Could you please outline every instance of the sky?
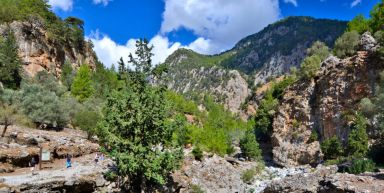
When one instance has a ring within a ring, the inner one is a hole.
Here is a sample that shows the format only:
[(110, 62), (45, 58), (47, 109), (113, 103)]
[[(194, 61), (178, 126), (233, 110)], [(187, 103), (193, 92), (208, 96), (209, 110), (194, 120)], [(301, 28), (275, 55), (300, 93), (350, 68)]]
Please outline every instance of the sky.
[(127, 61), (129, 53), (134, 53), (135, 47), (135, 41), (139, 38), (146, 38), (154, 47), (153, 51), (154, 55), (153, 60), (154, 64), (161, 63), (176, 50), (180, 48), (191, 49), (202, 54), (216, 54), (232, 48), (238, 41), (247, 36), (258, 32), (268, 25), (288, 16), (311, 16), (317, 18), (325, 18), (343, 20), (349, 20), (358, 14), (363, 14), (368, 17), (371, 9), (380, 0), (49, 0), (48, 3), (52, 6), (52, 10), (62, 18), (73, 16), (84, 20), (85, 36), (93, 42), (95, 51), (101, 61), (108, 67), (117, 62), (121, 56)]

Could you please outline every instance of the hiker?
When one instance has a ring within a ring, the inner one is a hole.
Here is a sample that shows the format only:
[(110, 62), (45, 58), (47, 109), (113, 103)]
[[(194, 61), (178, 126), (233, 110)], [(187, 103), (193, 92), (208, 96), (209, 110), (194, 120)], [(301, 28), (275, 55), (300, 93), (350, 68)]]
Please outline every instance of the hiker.
[(105, 158), (103, 152), (100, 157), (100, 159), (102, 162)]
[(99, 160), (99, 156), (96, 152), (95, 159), (94, 160), (96, 164), (97, 164)]
[(66, 162), (66, 168), (70, 168), (71, 166), (71, 157), (68, 153), (67, 155)]
[(33, 156), (29, 164), (31, 168), (32, 175), (36, 174), (35, 173), (34, 174), (35, 170), (36, 161), (34, 157)]

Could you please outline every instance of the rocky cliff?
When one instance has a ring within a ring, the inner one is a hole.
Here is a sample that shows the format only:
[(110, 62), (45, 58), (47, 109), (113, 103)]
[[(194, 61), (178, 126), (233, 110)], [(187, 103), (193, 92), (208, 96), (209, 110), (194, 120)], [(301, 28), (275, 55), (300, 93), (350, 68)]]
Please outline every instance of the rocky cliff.
[(85, 42), (84, 47), (80, 50), (76, 49), (68, 43), (65, 46), (57, 44), (48, 38), (48, 32), (42, 20), (38, 19), (31, 19), (31, 20), (22, 22), (20, 21), (15, 21), (9, 24), (4, 24), (0, 25), (0, 36), (4, 36), (11, 30), (15, 35), (19, 49), (19, 55), (24, 64), (23, 68), (27, 74), (32, 76), (40, 71), (45, 70), (59, 77), (61, 73), (61, 68), (65, 61), (71, 63), (74, 68), (78, 67), (82, 64), (88, 64), (91, 68), (95, 68), (95, 66), (97, 59), (96, 55), (92, 49), (92, 45), (88, 42)]
[(322, 159), (319, 142), (310, 138), (312, 132), (318, 132), (320, 141), (336, 135), (343, 141), (347, 139), (350, 129), (349, 125), (351, 116), (358, 107), (360, 100), (365, 97), (371, 97), (374, 92), (379, 74), (384, 68), (383, 64), (376, 56), (375, 51), (377, 48), (376, 41), (367, 33), (362, 36), (360, 50), (357, 55), (342, 60), (332, 56), (322, 63), (322, 67), (314, 78), (309, 80), (300, 80), (286, 90), (274, 119), (272, 140), (274, 161), (278, 164), (284, 166), (291, 166), (305, 164), (318, 164)]

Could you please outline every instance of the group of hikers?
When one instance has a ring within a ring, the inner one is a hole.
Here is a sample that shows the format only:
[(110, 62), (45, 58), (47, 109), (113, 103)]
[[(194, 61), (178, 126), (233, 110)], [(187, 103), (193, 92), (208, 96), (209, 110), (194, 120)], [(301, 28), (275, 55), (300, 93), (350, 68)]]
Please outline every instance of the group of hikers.
[[(31, 168), (32, 174), (33, 175), (35, 174), (35, 170), (36, 166), (38, 163), (38, 162), (35, 157), (32, 157), (30, 162), (29, 164)], [(66, 155), (65, 167), (67, 168), (71, 168), (72, 166), (72, 156), (69, 154)], [(100, 154), (96, 153), (94, 160), (95, 164), (98, 164), (99, 161), (103, 161), (105, 159), (104, 154)]]

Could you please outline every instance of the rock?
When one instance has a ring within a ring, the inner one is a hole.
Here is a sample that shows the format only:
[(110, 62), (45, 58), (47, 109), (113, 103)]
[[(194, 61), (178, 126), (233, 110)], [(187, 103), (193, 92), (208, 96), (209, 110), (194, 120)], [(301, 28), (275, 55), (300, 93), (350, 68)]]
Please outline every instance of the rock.
[(67, 42), (63, 45), (57, 44), (50, 40), (47, 34), (46, 28), (41, 20), (36, 17), (34, 17), (25, 22), (15, 21), (11, 23), (0, 25), (0, 36), (4, 36), (7, 32), (8, 26), (14, 32), (19, 50), (19, 55), (25, 65), (23, 67), (27, 74), (33, 76), (38, 72), (45, 70), (59, 77), (61, 73), (61, 68), (65, 61), (69, 61), (73, 67), (79, 67), (79, 65), (84, 63), (89, 65), (93, 69), (95, 68), (97, 59), (96, 60), (96, 55), (88, 42), (84, 42), (84, 48), (80, 50), (72, 48), (70, 43)]
[(372, 36), (370, 32), (365, 32), (361, 37), (360, 44), (362, 52), (363, 51), (373, 52), (374, 51), (377, 49), (376, 47), (378, 43), (377, 42)]
[(378, 61), (375, 55), (370, 52), (376, 45), (375, 40), (367, 33), (362, 36), (361, 43), (366, 51), (358, 51), (357, 55), (341, 60), (333, 56), (330, 57), (321, 64), (321, 68), (313, 79), (307, 80), (300, 80), (295, 83), (285, 90), (284, 94), (276, 113), (273, 121), (272, 146), (273, 159), (278, 165), (287, 167), (307, 164), (316, 165), (321, 162), (323, 156), (320, 147), (319, 142), (311, 140), (310, 136), (315, 131), (320, 139), (324, 140), (336, 135), (340, 139), (347, 139), (350, 132), (348, 116), (349, 117), (351, 109), (359, 109), (358, 105), (362, 98), (371, 98), (375, 89), (375, 81), (379, 79), (379, 74), (384, 68), (384, 63)]

